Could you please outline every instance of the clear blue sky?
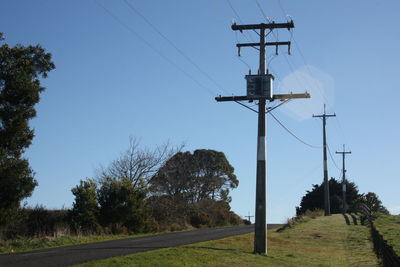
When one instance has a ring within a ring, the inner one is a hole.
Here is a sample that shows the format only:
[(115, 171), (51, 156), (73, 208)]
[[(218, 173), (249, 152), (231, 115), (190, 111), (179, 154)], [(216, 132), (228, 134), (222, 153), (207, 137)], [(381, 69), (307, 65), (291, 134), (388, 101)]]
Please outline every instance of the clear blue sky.
[[(56, 68), (43, 83), (47, 88), (37, 106), (38, 116), (31, 123), (37, 134), (26, 154), (36, 174), (39, 185), (28, 200), (29, 205), (42, 204), (49, 208), (71, 207), (73, 199), (70, 189), (87, 177), (93, 177), (95, 169), (101, 164), (106, 165), (127, 148), (129, 136), (141, 137), (143, 145), (151, 147), (169, 140), (175, 144), (186, 143), (187, 150), (205, 148), (223, 151), (233, 166), (240, 182), (239, 187), (232, 192), (232, 209), (240, 215), (254, 214), (257, 118), (256, 114), (234, 103), (216, 103), (214, 97), (218, 95), (245, 95), (245, 76), (249, 68), (237, 58), (236, 41), (248, 42), (247, 38), (257, 40), (257, 35), (245, 36), (230, 29), (232, 19), (247, 24), (265, 21), (256, 1), (230, 1), (240, 18), (238, 19), (226, 0), (181, 1), (171, 0), (128, 1), (213, 80), (203, 74), (156, 32), (122, 0), (106, 1), (3, 0), (1, 4), (0, 26), (9, 44), (40, 44), (53, 54)], [(258, 0), (266, 16), (278, 22), (285, 22), (285, 12), (293, 18), (295, 25), (293, 37), (301, 51), (293, 44), (291, 56), (285, 56), (285, 47), (281, 48), (281, 55), (270, 61), (270, 72), (276, 76), (275, 91), (281, 93), (290, 90), (297, 92), (309, 91), (313, 98), (282, 106), (274, 114), (295, 134), (312, 145), (320, 146), (322, 142), (322, 125), (320, 120), (311, 118), (312, 113), (320, 113), (325, 101), (328, 107), (327, 112), (337, 114), (337, 118), (330, 118), (327, 125), (328, 141), (336, 163), (341, 169), (341, 158), (333, 153), (344, 145), (353, 152), (347, 158), (348, 178), (359, 186), (360, 192), (376, 192), (386, 206), (394, 213), (400, 213), (398, 157), (400, 148), (399, 101), (400, 92), (398, 79), (400, 37), (398, 18), (400, 2), (396, 0), (336, 1), (318, 1)], [(269, 117), (268, 122), (268, 222), (280, 222), (294, 215), (295, 207), (311, 185), (322, 181), (322, 151), (298, 142)], [(256, 72), (258, 65), (258, 51), (247, 48), (242, 50), (242, 59)], [(269, 40), (290, 40), (291, 36), (286, 30), (281, 30), (278, 35), (268, 35)], [(329, 159), (329, 175), (338, 178), (340, 172)]]

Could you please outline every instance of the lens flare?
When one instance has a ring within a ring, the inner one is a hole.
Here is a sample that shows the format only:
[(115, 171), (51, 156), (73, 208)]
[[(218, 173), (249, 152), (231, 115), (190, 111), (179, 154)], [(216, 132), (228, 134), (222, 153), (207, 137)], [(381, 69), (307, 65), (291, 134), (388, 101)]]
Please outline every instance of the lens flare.
[(323, 112), (323, 105), (326, 104), (326, 108), (327, 110), (334, 105), (334, 81), (332, 77), (313, 66), (307, 65), (296, 70), (285, 77), (280, 83), (277, 90), (281, 93), (287, 93), (291, 92), (296, 93), (302, 93), (306, 91), (311, 95), (311, 99), (295, 99), (282, 106), (282, 111), (289, 116), (299, 121), (311, 118), (313, 114), (318, 114)]

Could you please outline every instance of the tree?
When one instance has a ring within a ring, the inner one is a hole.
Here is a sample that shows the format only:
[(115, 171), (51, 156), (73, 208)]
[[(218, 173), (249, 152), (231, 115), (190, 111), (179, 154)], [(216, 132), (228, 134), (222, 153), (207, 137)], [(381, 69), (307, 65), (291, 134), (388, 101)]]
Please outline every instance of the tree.
[(188, 203), (196, 203), (204, 199), (222, 200), (230, 203), (229, 191), (237, 187), (239, 182), (234, 172), (234, 168), (230, 165), (223, 152), (201, 149), (203, 150), (197, 150), (192, 154), (189, 152), (178, 152), (172, 157), (162, 166), (154, 177), (150, 181), (150, 190), (156, 194), (161, 195), (168, 195), (183, 199)]
[[(311, 191), (307, 191), (305, 195), (302, 197), (301, 202), (299, 207), (296, 207), (296, 211), (297, 215), (303, 214), (307, 210), (324, 209), (324, 183), (319, 184), (314, 184)], [(342, 183), (338, 181), (333, 178), (329, 179), (330, 207), (331, 213), (342, 213)], [(346, 199), (348, 210), (351, 211), (354, 209), (354, 206), (359, 198), (360, 197), (357, 186), (352, 182), (346, 181)]]
[(202, 149), (194, 151), (193, 154), (189, 152), (179, 152), (172, 156), (158, 171), (149, 181), (151, 196), (148, 202), (153, 218), (162, 225), (166, 226), (173, 222), (178, 222), (183, 225), (190, 224), (196, 227), (209, 226), (224, 225), (228, 223), (236, 223), (237, 215), (230, 211), (229, 203), (230, 199), (229, 194), (230, 190), (236, 188), (239, 183), (234, 173), (234, 168), (231, 166), (223, 153), (218, 151)]
[(363, 194), (359, 197), (358, 202), (364, 204), (366, 204), (365, 205), (371, 213), (380, 213), (389, 214), (389, 211), (383, 206), (381, 201), (376, 194), (372, 192), (368, 192), (367, 194)]
[(71, 218), (73, 227), (77, 228), (76, 230), (80, 231), (89, 232), (97, 232), (99, 226), (98, 219), (99, 213), (99, 209), (97, 199), (97, 184), (93, 179), (88, 179), (84, 181), (81, 180), (79, 185), (78, 185), (71, 190), (75, 198), (71, 212)]
[(180, 150), (183, 146), (179, 147), (172, 147), (168, 142), (163, 145), (157, 147), (153, 150), (146, 148), (140, 148), (140, 142), (137, 138), (130, 137), (130, 144), (128, 148), (119, 158), (115, 160), (106, 168), (102, 167), (99, 171), (99, 180), (111, 178), (115, 180), (119, 180), (123, 178), (128, 178), (132, 183), (136, 187), (140, 185), (147, 185), (148, 180), (154, 175), (161, 165), (175, 153)]
[[(34, 131), (29, 126), (29, 120), (36, 116), (36, 111), (34, 107), (40, 100), (40, 94), (45, 88), (40, 85), (40, 78), (46, 78), (48, 72), (55, 68), (54, 64), (51, 60), (51, 54), (46, 52), (41, 46), (27, 46), (17, 45), (13, 47), (3, 44), (0, 48), (0, 225), (5, 225), (10, 221), (15, 209), (19, 207), (20, 201), (30, 195), (37, 184), (35, 179), (33, 170), (30, 168), (28, 160), (22, 157), (25, 149), (29, 147), (34, 136)], [(0, 34), (0, 41), (4, 40), (2, 32)]]
[(130, 178), (124, 177), (118, 180), (108, 177), (102, 180), (101, 185), (97, 193), (98, 202), (100, 207), (100, 219), (103, 226), (111, 226), (112, 232), (116, 233), (120, 230), (119, 227), (122, 226), (133, 232), (142, 232), (148, 230), (147, 220), (148, 218), (145, 205), (146, 191), (141, 187), (137, 187)]

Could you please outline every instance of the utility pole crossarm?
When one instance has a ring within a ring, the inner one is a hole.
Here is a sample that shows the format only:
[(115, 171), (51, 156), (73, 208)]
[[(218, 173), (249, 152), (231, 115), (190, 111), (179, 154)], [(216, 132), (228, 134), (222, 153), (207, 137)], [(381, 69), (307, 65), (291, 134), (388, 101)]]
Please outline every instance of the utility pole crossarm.
[(336, 151), (336, 154), (351, 154), (351, 151), (345, 152), (340, 152)]
[(336, 117), (336, 114), (327, 115), (329, 114), (324, 114), (322, 115), (312, 115), (312, 117)]
[(294, 24), (292, 20), (291, 22), (285, 23), (269, 23), (267, 24), (263, 23), (259, 24), (255, 24), (241, 25), (233, 24), (231, 28), (235, 31), (238, 30), (240, 31), (245, 30), (267, 29), (271, 29), (269, 30), (281, 28), (286, 28), (289, 30), (292, 28), (294, 28)]
[(303, 93), (299, 93), (293, 94), (294, 93), (286, 94), (274, 94), (273, 96), (273, 100), (275, 100), (277, 99), (282, 101), (288, 99), (293, 99), (306, 98), (310, 98), (310, 94), (307, 92)]
[[(286, 45), (290, 46), (291, 44), (291, 42), (289, 41), (285, 42), (267, 42), (263, 45), (268, 46), (275, 46)], [(258, 43), (239, 43), (236, 45), (238, 48), (243, 47), (248, 47), (259, 46), (262, 44)]]
[(283, 101), (289, 99), (291, 99), (310, 98), (310, 94), (306, 92), (307, 93), (300, 93), (292, 94), (294, 93), (286, 94), (274, 94), (272, 98), (273, 99), (270, 99), (266, 97), (260, 97), (240, 96), (220, 96), (214, 98), (218, 102), (238, 101), (252, 101), (256, 100), (267, 99), (272, 101), (275, 100), (279, 100)]

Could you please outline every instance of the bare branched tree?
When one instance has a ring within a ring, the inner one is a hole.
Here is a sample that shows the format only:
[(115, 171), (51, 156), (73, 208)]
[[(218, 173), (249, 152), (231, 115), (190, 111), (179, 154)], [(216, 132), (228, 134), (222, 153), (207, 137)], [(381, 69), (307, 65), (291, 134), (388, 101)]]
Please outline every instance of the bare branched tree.
[(154, 149), (144, 148), (140, 146), (140, 139), (134, 137), (130, 137), (130, 143), (128, 149), (121, 154), (119, 158), (111, 162), (107, 168), (102, 167), (97, 171), (100, 182), (107, 177), (117, 180), (124, 178), (129, 178), (135, 187), (146, 186), (149, 180), (158, 170), (164, 163), (176, 153), (182, 150), (185, 144), (178, 146), (172, 146), (169, 141), (163, 144), (158, 146)]

